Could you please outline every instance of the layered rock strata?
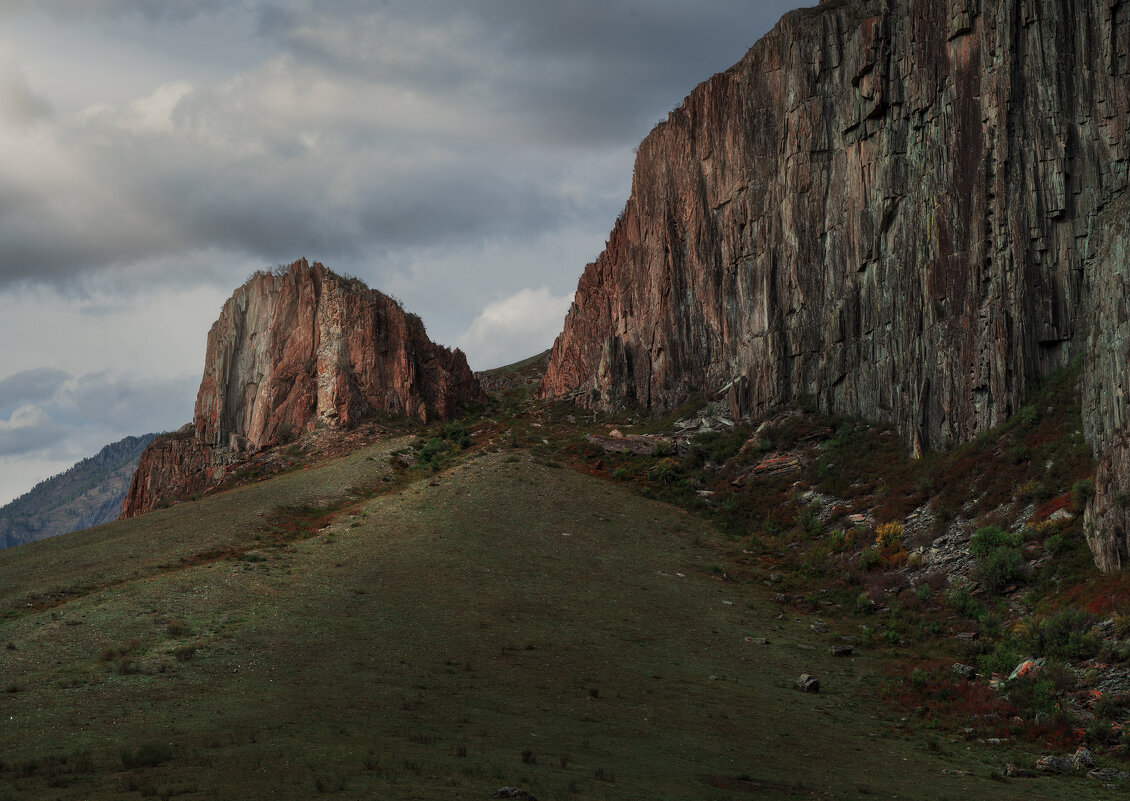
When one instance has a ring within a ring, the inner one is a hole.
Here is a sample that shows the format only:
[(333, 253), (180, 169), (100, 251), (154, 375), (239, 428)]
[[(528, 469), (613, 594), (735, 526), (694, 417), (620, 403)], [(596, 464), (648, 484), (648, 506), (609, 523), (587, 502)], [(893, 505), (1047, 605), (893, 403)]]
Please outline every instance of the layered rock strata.
[(257, 273), (231, 296), (209, 332), (203, 378), (197, 396), (193, 422), (179, 433), (158, 439), (143, 456), (121, 513), (127, 517), (213, 485), (238, 454), (283, 441), (319, 425), (346, 429), (373, 412), (414, 417), (423, 421), (451, 416), (461, 405), (484, 398), (462, 352), (431, 343), (418, 316), (405, 312), (396, 301), (355, 279), (339, 276), (318, 263), (301, 260), (280, 271)]
[(1096, 552), (1127, 553), (1126, 537), (1107, 518), (1125, 516), (1110, 499), (1127, 490), (1127, 472), (1117, 464), (1126, 432), (1122, 395), (1127, 389), (1126, 233), (1119, 228), (1130, 165), (1130, 0), (836, 0), (789, 14), (734, 67), (700, 85), (639, 147), (630, 197), (599, 259), (586, 268), (540, 389), (544, 396), (572, 396), (582, 405), (673, 407), (698, 388), (728, 398), (733, 415), (759, 415), (807, 396), (825, 410), (893, 422), (914, 450), (949, 446), (1006, 420), (1043, 376), (1083, 357), (1086, 430), (1113, 483), (1100, 485), (1094, 511)]

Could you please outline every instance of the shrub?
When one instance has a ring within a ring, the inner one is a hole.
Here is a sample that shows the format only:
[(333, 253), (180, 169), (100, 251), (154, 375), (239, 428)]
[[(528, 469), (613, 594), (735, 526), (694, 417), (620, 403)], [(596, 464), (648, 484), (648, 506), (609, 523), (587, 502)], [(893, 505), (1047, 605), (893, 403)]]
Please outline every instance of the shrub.
[(1008, 447), (1006, 455), (1009, 462), (1016, 465), (1026, 462), (1030, 460), (1030, 452), (1027, 446), (1019, 444)]
[(881, 524), (876, 530), (876, 534), (875, 545), (880, 549), (885, 550), (899, 546), (902, 542), (905, 533), (905, 529), (902, 523), (897, 521), (891, 521)]
[(674, 467), (668, 463), (662, 463), (649, 470), (649, 477), (653, 480), (663, 484), (674, 484), (678, 479), (678, 474)]
[(978, 579), (989, 593), (998, 594), (1023, 576), (1023, 560), (1018, 549), (1014, 548), (998, 548), (977, 562), (976, 573)]
[(1003, 531), (997, 526), (989, 526), (978, 530), (971, 539), (969, 549), (975, 561), (975, 574), (988, 593), (996, 594), (1023, 576), (1023, 561), (1019, 548), (1020, 537)]
[(448, 449), (447, 443), (441, 438), (437, 437), (433, 437), (425, 442), (419, 449), (418, 453), (418, 457), (421, 462), (427, 464), (435, 463)]
[(1081, 480), (1075, 482), (1072, 487), (1072, 501), (1075, 511), (1081, 513), (1084, 509), (1089, 501), (1095, 496), (1095, 485), (1093, 479), (1088, 478)]
[(822, 526), (819, 519), (819, 513), (821, 508), (819, 503), (814, 502), (799, 510), (794, 520), (796, 527), (807, 537), (814, 537), (818, 535), (822, 532)]
[(1021, 408), (1015, 416), (1018, 424), (1023, 427), (1031, 427), (1038, 421), (1039, 415), (1034, 405), (1026, 405)]
[(1065, 660), (1079, 660), (1093, 656), (1098, 652), (1099, 641), (1090, 630), (1094, 620), (1092, 616), (1083, 610), (1075, 608), (1064, 608), (1049, 618), (1035, 622), (1022, 628), (1017, 634), (1017, 639), (1020, 645), (1033, 655)]
[(121, 755), (122, 766), (127, 769), (158, 766), (162, 763), (172, 759), (171, 749), (163, 744), (155, 742), (148, 742), (132, 750), (122, 750)]
[(453, 421), (444, 425), (442, 432), (442, 438), (456, 444), (459, 448), (464, 450), (472, 445), (472, 440), (463, 423), (457, 421)]
[(984, 615), (984, 610), (980, 603), (973, 597), (969, 586), (966, 582), (960, 581), (953, 584), (946, 592), (944, 596), (945, 606), (951, 610), (969, 618), (976, 619)]
[(981, 672), (990, 674), (995, 673), (1009, 674), (1025, 657), (1018, 652), (1011, 641), (1007, 640), (998, 643), (994, 650), (981, 656), (979, 660), (979, 665)]

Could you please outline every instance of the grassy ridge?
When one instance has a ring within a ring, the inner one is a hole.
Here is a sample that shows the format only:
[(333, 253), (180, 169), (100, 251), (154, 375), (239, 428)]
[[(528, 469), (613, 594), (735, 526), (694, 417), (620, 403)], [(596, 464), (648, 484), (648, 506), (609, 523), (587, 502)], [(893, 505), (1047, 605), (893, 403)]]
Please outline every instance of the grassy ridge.
[[(881, 668), (867, 656), (835, 660), (826, 654), (833, 636), (812, 633), (808, 620), (778, 606), (763, 586), (721, 581), (727, 551), (703, 520), (592, 477), (539, 464), (522, 449), (464, 453), (449, 470), (408, 481), (388, 466), (400, 439), (315, 467), (89, 532), (0, 553), (1, 663), (0, 798), (486, 798), (499, 785), (518, 785), (540, 799), (786, 798), (877, 796), (1031, 798), (1089, 797), (1091, 786), (1057, 780), (990, 782), (1002, 758), (897, 733), (875, 699)], [(819, 675), (825, 692), (806, 696), (791, 687), (802, 670)]]

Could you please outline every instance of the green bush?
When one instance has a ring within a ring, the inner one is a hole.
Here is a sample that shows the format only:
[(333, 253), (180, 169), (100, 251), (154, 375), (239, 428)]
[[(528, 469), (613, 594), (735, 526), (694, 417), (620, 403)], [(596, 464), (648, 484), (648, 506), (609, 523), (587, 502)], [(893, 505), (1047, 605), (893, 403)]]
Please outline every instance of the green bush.
[(418, 458), (420, 462), (428, 464), (435, 462), (444, 454), (448, 451), (448, 445), (442, 438), (434, 437), (425, 442), (418, 450)]
[(1003, 532), (998, 526), (989, 526), (978, 530), (971, 539), (969, 549), (975, 561), (975, 575), (988, 593), (996, 594), (1023, 577), (1023, 560), (1019, 548), (1020, 536)]
[(1030, 460), (1030, 451), (1024, 444), (1018, 444), (1008, 447), (1006, 454), (1009, 462), (1016, 465), (1026, 462)]
[(444, 425), (442, 432), (442, 438), (455, 444), (461, 449), (466, 449), (472, 445), (472, 440), (463, 423), (455, 420)]
[(990, 674), (995, 673), (1010, 674), (1025, 657), (1017, 651), (1012, 642), (1007, 640), (998, 644), (994, 650), (981, 656), (979, 660), (979, 666), (982, 673)]
[(1026, 405), (1021, 408), (1015, 416), (1018, 424), (1023, 427), (1030, 427), (1040, 420), (1038, 412), (1034, 405)]
[(1095, 495), (1095, 485), (1093, 480), (1088, 478), (1083, 480), (1076, 481), (1072, 487), (1072, 500), (1074, 508), (1077, 512), (1082, 512), (1088, 503)]
[(984, 608), (973, 596), (967, 583), (963, 581), (954, 583), (946, 592), (944, 596), (944, 602), (946, 607), (955, 612), (969, 618), (974, 619), (980, 618), (984, 613)]
[(1049, 618), (1037, 621), (1021, 629), (1016, 635), (1017, 643), (1030, 655), (1064, 660), (1078, 660), (1088, 658), (1098, 653), (1100, 642), (1090, 631), (1095, 618), (1081, 609), (1065, 608)]

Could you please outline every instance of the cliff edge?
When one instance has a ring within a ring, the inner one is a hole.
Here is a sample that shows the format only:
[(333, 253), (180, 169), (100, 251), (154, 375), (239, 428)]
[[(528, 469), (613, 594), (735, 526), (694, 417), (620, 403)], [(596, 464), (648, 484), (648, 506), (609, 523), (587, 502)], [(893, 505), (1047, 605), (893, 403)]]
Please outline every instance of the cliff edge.
[(844, 0), (790, 13), (734, 67), (702, 84), (639, 147), (630, 197), (601, 256), (586, 268), (539, 391), (545, 397), (571, 397), (586, 407), (611, 407), (624, 403), (671, 409), (697, 389), (728, 398), (733, 414), (758, 416), (806, 397), (825, 410), (893, 422), (914, 451), (957, 444), (1007, 419), (1044, 376), (1082, 357), (1085, 431), (1100, 461), (1090, 543), (1101, 568), (1115, 570), (1129, 558), (1130, 506), (1130, 470), (1125, 392), (1129, 388), (1126, 204), (1130, 155), (1130, 2), (1120, 0)]

